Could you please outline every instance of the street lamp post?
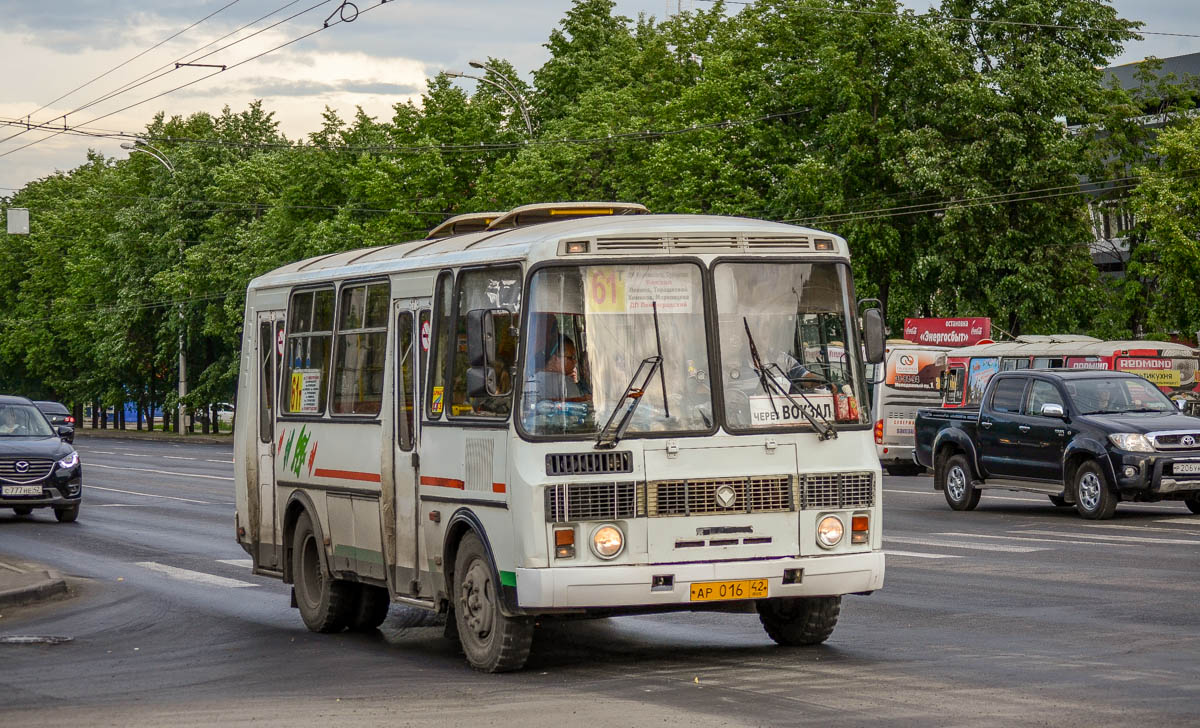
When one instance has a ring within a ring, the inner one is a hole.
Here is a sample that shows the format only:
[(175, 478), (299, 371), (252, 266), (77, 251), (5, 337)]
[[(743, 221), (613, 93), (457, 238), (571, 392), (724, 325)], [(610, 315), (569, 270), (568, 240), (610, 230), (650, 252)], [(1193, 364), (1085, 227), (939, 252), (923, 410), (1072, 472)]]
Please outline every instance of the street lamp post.
[(502, 83), (483, 76), (478, 76), (457, 71), (444, 71), (448, 77), (468, 78), (487, 83), (499, 89), (512, 100), (520, 112), (526, 127), (528, 137), (532, 139), (533, 135), (532, 123), (526, 106), (515, 84), (505, 75), (476, 60), (472, 60), (468, 62), (471, 67), (484, 70), (496, 76)]
[[(185, 413), (184, 398), (187, 393), (187, 373), (184, 328), (185, 317), (182, 301), (179, 306), (180, 328), (178, 343), (178, 384), (177, 421), (176, 430), (177, 434), (182, 434), (185, 428)], [(134, 153), (141, 152), (154, 158), (166, 168), (172, 176), (175, 172), (174, 167), (165, 154), (144, 140), (137, 139), (132, 143), (127, 142), (120, 144), (121, 148)], [(181, 239), (178, 245), (181, 263), (183, 258), (183, 243)], [(151, 412), (151, 426), (153, 419), (153, 412)]]

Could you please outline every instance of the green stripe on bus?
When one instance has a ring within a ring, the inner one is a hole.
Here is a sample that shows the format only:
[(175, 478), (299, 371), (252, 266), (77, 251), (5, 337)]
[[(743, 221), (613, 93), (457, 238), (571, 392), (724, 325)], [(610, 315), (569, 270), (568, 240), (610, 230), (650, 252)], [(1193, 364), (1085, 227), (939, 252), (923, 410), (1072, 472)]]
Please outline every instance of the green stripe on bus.
[(334, 555), (355, 559), (359, 561), (383, 565), (384, 564), (382, 552), (345, 545), (335, 545), (333, 551)]
[(504, 586), (514, 587), (517, 585), (515, 572), (501, 570), (499, 573), (501, 584)]

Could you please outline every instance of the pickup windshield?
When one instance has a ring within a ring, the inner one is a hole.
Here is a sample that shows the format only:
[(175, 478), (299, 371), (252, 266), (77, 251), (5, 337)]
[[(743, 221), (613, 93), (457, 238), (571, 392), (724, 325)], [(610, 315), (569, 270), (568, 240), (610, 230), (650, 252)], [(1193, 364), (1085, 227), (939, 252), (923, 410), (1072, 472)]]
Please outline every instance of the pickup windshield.
[(788, 399), (765, 390), (751, 351), (751, 339), (769, 376), (820, 421), (839, 424), (864, 424), (867, 414), (862, 406), (862, 384), (856, 360), (857, 345), (847, 306), (848, 276), (844, 265), (833, 263), (719, 263), (714, 270), (727, 426), (734, 430), (814, 426)]
[(1145, 413), (1161, 414), (1174, 413), (1177, 407), (1152, 383), (1141, 380), (1096, 378), (1066, 382), (1066, 388), (1071, 399), (1081, 414), (1112, 414)]
[(630, 437), (640, 433), (709, 431), (713, 425), (712, 395), (706, 370), (708, 357), (701, 269), (694, 264), (557, 266), (538, 270), (530, 280), (529, 326), (526, 332), (520, 413), (523, 430), (534, 436), (596, 435), (619, 405), (639, 366), (648, 358), (662, 356), (660, 368), (635, 394), (640, 399), (623, 436)]

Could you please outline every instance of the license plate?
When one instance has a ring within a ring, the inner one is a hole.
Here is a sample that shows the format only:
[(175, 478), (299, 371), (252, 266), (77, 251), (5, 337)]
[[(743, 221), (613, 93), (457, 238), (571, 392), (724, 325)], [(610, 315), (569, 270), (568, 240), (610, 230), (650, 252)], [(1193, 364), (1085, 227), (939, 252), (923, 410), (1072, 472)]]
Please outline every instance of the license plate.
[(11, 486), (7, 485), (2, 487), (2, 496), (42, 496), (42, 487), (37, 485), (27, 486)]
[(690, 601), (700, 601), (747, 599), (766, 598), (768, 594), (768, 583), (766, 579), (741, 580), (691, 583), (690, 588)]
[(1173, 466), (1173, 473), (1178, 474), (1196, 474), (1200, 473), (1200, 463), (1175, 463)]

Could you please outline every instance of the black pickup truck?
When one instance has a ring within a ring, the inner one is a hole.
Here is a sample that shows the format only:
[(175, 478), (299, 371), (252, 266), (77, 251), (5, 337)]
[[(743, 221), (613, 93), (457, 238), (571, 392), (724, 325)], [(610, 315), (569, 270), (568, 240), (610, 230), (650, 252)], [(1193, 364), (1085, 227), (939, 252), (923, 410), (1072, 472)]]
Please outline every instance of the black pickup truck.
[(919, 409), (915, 422), (916, 461), (934, 471), (934, 483), (953, 510), (971, 510), (978, 504), (983, 487), (1044, 493), (1055, 506), (1074, 506), (1085, 519), (1109, 519), (1120, 501), (1182, 500), (1193, 513), (1200, 513), (1200, 418), (1179, 413), (1175, 405), (1153, 384), (1133, 374), (1107, 371), (1019, 370), (995, 374), (989, 382), (979, 409)]

